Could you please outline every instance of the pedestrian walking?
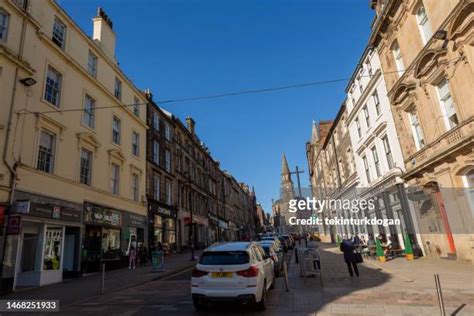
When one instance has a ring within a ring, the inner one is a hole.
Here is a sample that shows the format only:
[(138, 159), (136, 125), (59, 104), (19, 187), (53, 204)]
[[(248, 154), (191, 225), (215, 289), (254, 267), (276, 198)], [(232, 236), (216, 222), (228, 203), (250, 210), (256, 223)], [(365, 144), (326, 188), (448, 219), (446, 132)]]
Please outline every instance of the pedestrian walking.
[(359, 272), (357, 267), (357, 263), (356, 256), (354, 252), (354, 245), (352, 241), (347, 239), (344, 239), (341, 244), (340, 246), (340, 250), (344, 253), (344, 259), (347, 265), (350, 276), (353, 277), (354, 273), (355, 273), (358, 278), (359, 276)]
[(148, 251), (146, 247), (142, 245), (142, 252), (140, 258), (140, 262), (141, 266), (145, 266), (147, 264), (148, 258)]
[(136, 258), (137, 254), (134, 246), (133, 245), (130, 247), (129, 256), (129, 268), (127, 269), (135, 269), (136, 267)]

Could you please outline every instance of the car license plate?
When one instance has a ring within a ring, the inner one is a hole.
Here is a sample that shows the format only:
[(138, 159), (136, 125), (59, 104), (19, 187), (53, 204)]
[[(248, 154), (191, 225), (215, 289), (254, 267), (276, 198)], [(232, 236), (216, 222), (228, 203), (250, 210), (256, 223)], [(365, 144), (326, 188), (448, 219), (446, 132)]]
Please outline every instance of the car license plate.
[(233, 274), (232, 272), (212, 272), (211, 275), (212, 278), (231, 278)]

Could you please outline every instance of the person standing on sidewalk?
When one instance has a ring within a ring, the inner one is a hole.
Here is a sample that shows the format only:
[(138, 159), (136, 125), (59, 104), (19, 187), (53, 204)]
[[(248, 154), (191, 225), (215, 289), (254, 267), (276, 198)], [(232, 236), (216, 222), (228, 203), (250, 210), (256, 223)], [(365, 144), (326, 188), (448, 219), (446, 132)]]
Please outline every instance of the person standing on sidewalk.
[(350, 276), (353, 277), (354, 271), (357, 277), (359, 276), (359, 272), (357, 266), (356, 260), (354, 253), (354, 245), (352, 241), (348, 239), (345, 239), (341, 242), (340, 249), (344, 254), (344, 259), (347, 265)]
[(135, 269), (136, 267), (136, 258), (137, 254), (134, 246), (133, 245), (130, 247), (129, 256), (129, 268), (127, 269)]

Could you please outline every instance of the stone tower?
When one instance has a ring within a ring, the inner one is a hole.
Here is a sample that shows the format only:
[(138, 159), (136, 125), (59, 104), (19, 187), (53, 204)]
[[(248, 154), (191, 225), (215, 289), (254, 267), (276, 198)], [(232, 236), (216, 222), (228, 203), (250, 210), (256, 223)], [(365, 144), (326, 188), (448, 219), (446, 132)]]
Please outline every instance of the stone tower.
[(295, 197), (293, 183), (291, 178), (291, 174), (289, 169), (287, 160), (285, 154), (283, 154), (282, 161), (281, 185), (280, 190), (280, 199), (287, 202)]

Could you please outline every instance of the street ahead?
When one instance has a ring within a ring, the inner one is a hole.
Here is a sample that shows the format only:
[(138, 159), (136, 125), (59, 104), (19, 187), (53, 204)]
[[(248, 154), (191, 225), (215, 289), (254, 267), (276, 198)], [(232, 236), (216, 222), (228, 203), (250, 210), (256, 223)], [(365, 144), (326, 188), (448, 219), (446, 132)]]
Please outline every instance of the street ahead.
[[(191, 270), (187, 269), (183, 272), (137, 286), (109, 293), (90, 300), (62, 307), (61, 312), (69, 314), (151, 315), (197, 315), (212, 314), (216, 315), (225, 313), (255, 315), (329, 315), (439, 315), (438, 303), (433, 278), (434, 273), (440, 273), (446, 307), (448, 314), (458, 311), (457, 315), (466, 315), (474, 313), (474, 292), (472, 284), (472, 267), (457, 262), (420, 260), (408, 262), (401, 258), (384, 263), (367, 260), (360, 266), (361, 278), (349, 278), (341, 253), (332, 245), (322, 245), (322, 252), (324, 275), (324, 289), (321, 290), (318, 279), (309, 279), (306, 286), (299, 276), (297, 267), (291, 259), (289, 276), (290, 291), (286, 293), (283, 278), (278, 278), (276, 288), (269, 293), (267, 302), (268, 306), (266, 312), (254, 312), (251, 308), (225, 307), (212, 308), (209, 312), (194, 312), (190, 293), (190, 284)], [(290, 259), (289, 253), (285, 259)]]

